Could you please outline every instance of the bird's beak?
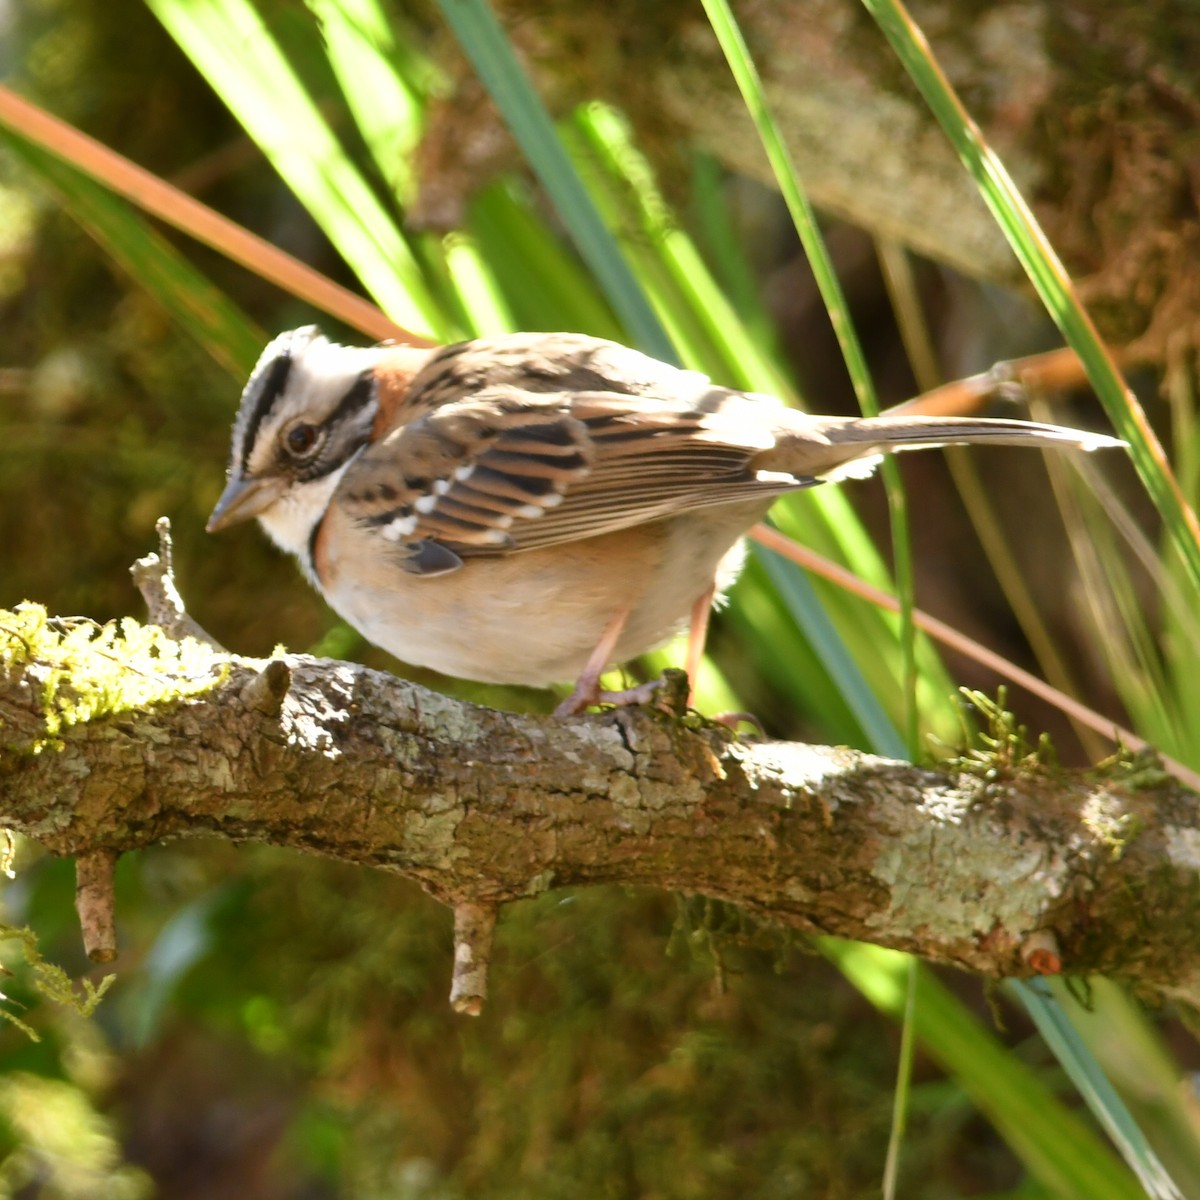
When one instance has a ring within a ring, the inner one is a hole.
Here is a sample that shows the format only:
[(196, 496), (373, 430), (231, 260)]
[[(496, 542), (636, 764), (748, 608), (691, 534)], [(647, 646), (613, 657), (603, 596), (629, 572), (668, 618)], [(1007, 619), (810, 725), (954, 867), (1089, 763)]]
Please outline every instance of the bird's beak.
[(272, 505), (282, 493), (285, 482), (278, 478), (244, 478), (239, 474), (234, 474), (230, 478), (207, 523), (206, 530), (210, 533), (216, 532), (260, 514)]

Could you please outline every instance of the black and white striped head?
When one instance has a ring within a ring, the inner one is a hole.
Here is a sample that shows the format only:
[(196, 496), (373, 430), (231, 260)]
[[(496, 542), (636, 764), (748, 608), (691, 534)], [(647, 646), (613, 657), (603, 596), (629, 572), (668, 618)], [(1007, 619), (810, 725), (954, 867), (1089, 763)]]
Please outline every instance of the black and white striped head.
[(313, 325), (280, 334), (264, 350), (244, 390), (233, 432), (227, 485), (206, 526), (211, 533), (256, 515), (283, 548), (295, 551), (308, 534), (304, 524), (320, 516), (344, 469), (368, 442), (378, 405), (373, 369), (381, 353), (379, 348), (352, 348), (332, 343)]

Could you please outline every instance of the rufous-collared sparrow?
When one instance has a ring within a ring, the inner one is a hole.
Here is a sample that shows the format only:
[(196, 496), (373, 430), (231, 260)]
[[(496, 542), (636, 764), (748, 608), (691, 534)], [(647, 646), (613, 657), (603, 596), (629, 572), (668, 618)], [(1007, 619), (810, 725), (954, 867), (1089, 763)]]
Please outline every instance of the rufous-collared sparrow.
[(1023, 421), (888, 415), (870, 419), (807, 415), (768, 396), (730, 390), (615, 343), (577, 334), (515, 334), (426, 350), (391, 343), (369, 348), (341, 347), (307, 326), (281, 334), (263, 353), (244, 391), (233, 434), (227, 485), (207, 525), (211, 532), (255, 516), (277, 544), (292, 554), (331, 607), (372, 642), (406, 662), (477, 681), (541, 686), (578, 679), (576, 691), (559, 711), (576, 712), (596, 700), (601, 670), (663, 643), (734, 581), (743, 560), (743, 536), (779, 495), (826, 481), (869, 474), (884, 452), (968, 442), (1095, 448), (1124, 444), (1108, 436)]

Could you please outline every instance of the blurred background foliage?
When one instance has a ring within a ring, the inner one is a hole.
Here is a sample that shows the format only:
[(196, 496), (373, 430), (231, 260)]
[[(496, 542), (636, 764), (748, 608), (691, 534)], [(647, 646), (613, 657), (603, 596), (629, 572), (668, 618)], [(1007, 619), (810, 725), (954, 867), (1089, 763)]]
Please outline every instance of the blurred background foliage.
[[(14, 948), (8, 1004), (41, 1038), (0, 1027), (0, 1197), (327, 1197), (874, 1197), (884, 1166), (899, 1038), (897, 1028), (806, 943), (706, 901), (607, 889), (546, 896), (504, 911), (487, 1012), (475, 1022), (449, 1012), (450, 915), (405, 882), (276, 851), (197, 841), (126, 855), (119, 866), (120, 980), (91, 1022), (37, 999)], [(134, 259), (119, 263), (80, 228), (81, 202), (12, 143), (0, 156), (0, 604), (33, 598), (55, 612), (103, 619), (139, 611), (127, 566), (152, 546), (155, 518), (172, 517), (178, 579), (192, 614), (232, 649), (263, 654), (279, 643), (404, 670), (340, 625), (254, 529), (209, 540), (202, 526), (220, 490), (244, 343), (314, 318), (346, 341), (360, 337), (220, 256), (168, 231), (164, 237), (242, 310), (247, 341), (220, 353), (172, 310)], [(506, 327), (569, 328), (639, 340), (572, 250), (561, 218), (508, 142), (434, 7), (395, 5), (384, 34), (405, 88), (355, 110), (325, 18), (374, 6), (264, 1), (256, 9), (386, 211), (408, 211), (405, 238), (428, 296), (427, 327), (446, 337)], [(727, 382), (802, 395), (815, 411), (852, 411), (855, 403), (825, 311), (785, 208), (771, 188), (729, 171), (665, 123), (628, 129), (618, 109), (565, 109), (559, 129), (605, 220), (681, 355)], [(0, 0), (0, 77), (15, 89), (346, 285), (358, 286), (329, 226), (310, 215), (166, 29), (215, 6), (102, 0)], [(1163, 616), (1182, 648), (1174, 658), (1157, 647), (1159, 558), (1136, 570), (1125, 546), (1095, 565), (1135, 625), (1097, 646), (1095, 581), (1067, 550), (1092, 532), (1035, 462), (997, 453), (975, 464), (1009, 534), (1010, 566), (983, 555), (940, 456), (904, 462), (920, 603), (1016, 659), (1036, 665), (1005, 593), (1016, 578), (1078, 691), (1109, 714), (1159, 713), (1177, 755), (1197, 765), (1179, 709), (1190, 664), (1187, 615)], [(808, 610), (756, 561), (715, 629), (706, 696), (755, 711), (775, 735), (869, 745), (862, 710), (799, 633)], [(928, 1197), (1066, 1195), (1009, 1148), (933, 1056), (918, 1058), (902, 1161), (900, 1194)], [(913, 290), (949, 376), (1058, 343), (1053, 328), (1030, 301), (913, 260)], [(1142, 1121), (1180, 1178), (1200, 1179), (1188, 1068), (1198, 1062), (1194, 1045), (1173, 1020), (1154, 1028), (1114, 1000), (1144, 1043), (1127, 1092), (1143, 1091)], [(884, 404), (918, 391), (873, 241), (862, 230), (830, 220), (824, 230)], [(885, 491), (875, 481), (835, 493), (787, 506), (780, 523), (884, 583), (889, 549)], [(71, 866), (23, 845), (4, 899), (6, 921), (35, 927), (44, 953), (76, 975), (94, 974), (76, 940)], [(817, 591), (884, 720), (902, 724), (902, 663), (891, 622), (820, 583)], [(956, 737), (951, 680), (991, 689), (996, 681), (967, 662), (942, 669), (920, 649), (923, 732)], [(1058, 1068), (1018, 1011), (1006, 1008), (1004, 1038), (1031, 1077), (1073, 1101)], [(1058, 715), (1014, 693), (1022, 719), (1055, 732), (1064, 760), (1087, 755)], [(422, 681), (505, 707), (547, 708), (543, 694), (476, 688), (419, 674)], [(946, 979), (986, 1032), (991, 1011), (977, 982)], [(1093, 400), (1057, 396), (1054, 418), (1099, 426)], [(1110, 463), (1107, 486), (1147, 522), (1130, 473)], [(670, 39), (680, 6), (633, 6), (620, 20), (655, 20)], [(572, 24), (549, 22), (541, 55), (570, 49)], [(637, 59), (626, 64), (631, 105), (642, 83)], [(534, 14), (514, 5), (527, 50)], [(1123, 677), (1111, 662), (1128, 638)]]

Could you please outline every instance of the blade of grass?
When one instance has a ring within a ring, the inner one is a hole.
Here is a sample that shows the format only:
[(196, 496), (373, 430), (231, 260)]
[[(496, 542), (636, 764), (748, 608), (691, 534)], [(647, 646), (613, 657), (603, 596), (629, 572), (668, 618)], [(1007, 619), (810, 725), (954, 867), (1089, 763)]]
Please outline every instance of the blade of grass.
[(1044, 1039), (1066, 1071), (1095, 1117), (1117, 1146), (1126, 1162), (1136, 1174), (1147, 1194), (1155, 1200), (1184, 1200), (1183, 1195), (1170, 1177), (1126, 1106), (1103, 1072), (1087, 1045), (1062, 1010), (1046, 980), (1037, 978), (1030, 980), (1009, 980), (1005, 986), (1022, 1003)]
[(447, 235), (444, 252), (447, 269), (461, 298), (472, 336), (489, 336), (517, 330), (514, 320), (488, 259), (479, 253), (479, 248), (469, 234), (460, 232)]
[(788, 567), (786, 560), (770, 550), (756, 546), (755, 551), (797, 622), (804, 631), (812, 647), (865, 732), (870, 750), (885, 756), (901, 759), (906, 756), (905, 741), (895, 728), (873, 690), (850, 654), (804, 573)]
[(712, 156), (698, 151), (693, 158), (692, 188), (694, 224), (698, 231), (698, 239), (713, 267), (723, 294), (729, 296), (734, 309), (749, 332), (753, 344), (764, 348), (774, 362), (778, 357), (777, 333), (763, 303), (756, 280), (729, 215), (729, 207), (722, 189), (722, 170)]
[[(1082, 584), (1083, 609), (1117, 692), (1138, 729), (1163, 750), (1186, 759), (1195, 756), (1196, 744), (1186, 725), (1192, 706), (1177, 703), (1158, 636), (1148, 620), (1143, 589), (1138, 588), (1118, 547), (1109, 515), (1101, 512), (1090, 484), (1058, 463), (1049, 463), (1050, 477)], [(1169, 613), (1174, 590), (1161, 563), (1151, 565), (1150, 579), (1160, 586)], [(1172, 656), (1177, 663), (1185, 650), (1179, 647)]]
[(558, 137), (553, 124), (486, 0), (438, 0), (439, 7), (511, 130), (612, 307), (642, 350), (665, 361), (676, 362), (675, 349), (612, 239)]
[(484, 189), (470, 202), (467, 227), (476, 239), (522, 329), (546, 329), (590, 332), (597, 336), (619, 339), (623, 332), (595, 284), (579, 264), (551, 234), (535, 212), (531, 201), (514, 181), (496, 181)]
[(905, 1006), (901, 1021), (902, 1034), (897, 1067), (897, 1082), (893, 1103), (892, 1120), (883, 1175), (882, 1188), (884, 1200), (895, 1200), (901, 1148), (907, 1123), (915, 1049), (915, 1008), (921, 967), (918, 959), (909, 955)]
[(1089, 379), (1118, 433), (1128, 442), (1135, 467), (1156, 506), (1186, 570), (1194, 592), (1200, 593), (1200, 525), (1183, 495), (1139, 403), (1122, 380), (1061, 263), (1013, 181), (972, 120), (935, 59), (925, 38), (900, 0), (863, 0), (978, 186), (1052, 318), (1085, 365)]
[[(737, 658), (726, 668), (750, 695), (765, 695), (750, 705), (791, 715), (783, 730), (787, 736), (815, 736), (820, 740), (867, 748), (870, 740), (817, 654), (815, 645), (805, 637), (796, 638), (797, 616), (784, 601), (758, 555), (751, 554), (733, 592), (733, 602), (720, 619), (736, 636)], [(846, 604), (826, 605), (826, 611), (833, 617), (846, 609)]]
[(411, 204), (419, 182), (411, 166), (419, 143), (423, 121), (423, 102), (407, 81), (406, 75), (428, 73), (428, 69), (409, 54), (403, 71), (396, 67), (401, 54), (386, 14), (376, 0), (304, 0), (319, 23), (328, 58), (352, 114), (376, 166), (403, 206)]
[(392, 337), (428, 345), (426, 341), (387, 318), (377, 307), (256, 236), (147, 171), (0, 85), (0, 125), (27, 143), (39, 147), (148, 212), (347, 325), (381, 340)]
[[(52, 189), (65, 209), (133, 279), (144, 288), (240, 383), (252, 369), (266, 337), (245, 314), (121, 199), (39, 146), (7, 132), (3, 135), (10, 153), (25, 163), (31, 172)], [(224, 399), (219, 404), (223, 419), (227, 405)], [(202, 395), (196, 398), (202, 405), (208, 398)]]
[[(873, 383), (839, 283), (813, 211), (767, 103), (758, 73), (727, 0), (703, 0), (705, 11), (753, 121), (809, 261), (840, 346), (862, 413), (869, 416), (878, 414), (879, 407)], [(919, 712), (917, 702), (916, 632), (912, 620), (914, 581), (906, 500), (897, 467), (887, 458), (880, 468), (888, 500), (897, 591), (901, 602), (901, 635), (905, 704), (905, 735), (911, 758), (919, 754)]]
[[(305, 0), (320, 26), (322, 47), (360, 133), (384, 182), (403, 208), (411, 207), (418, 195), (419, 181), (415, 167), (424, 123), (426, 99), (441, 83), (441, 73), (394, 32), (389, 17), (377, 0)], [(409, 244), (446, 328), (474, 336), (486, 329), (496, 332), (512, 329), (511, 320), (500, 317), (498, 291), (483, 284), (484, 263), (477, 255), (473, 268), (468, 263), (469, 251), (429, 230), (408, 233)], [(446, 260), (451, 250), (458, 251), (455, 264)], [(475, 302), (487, 306), (481, 313), (472, 312)]]
[[(913, 1019), (916, 1035), (929, 1054), (956, 1078), (978, 1109), (988, 1117), (1029, 1171), (1057, 1196), (1079, 1200), (1145, 1200), (1134, 1178), (1089, 1127), (1070, 1111), (924, 968), (919, 968)], [(821, 938), (819, 948), (878, 1009), (899, 1020), (906, 1006), (908, 955), (876, 947)]]
[(248, 0), (146, 0), (152, 10), (261, 148), (362, 282), (388, 314), (403, 325), (444, 340), (452, 334), (428, 288), (417, 260), (395, 221), (349, 159), (260, 16)]
[(1186, 1196), (1200, 1196), (1200, 1114), (1196, 1113), (1190, 1080), (1175, 1060), (1155, 1022), (1118, 983), (1099, 977), (1089, 979), (1085, 1004), (1061, 979), (1045, 979), (1063, 1014), (1095, 1050), (1100, 1063), (1151, 1140), (1166, 1169)]
[(651, 165), (633, 142), (627, 120), (609, 105), (593, 102), (577, 108), (568, 126), (579, 149), (574, 159), (579, 167), (594, 166), (587, 181), (614, 236), (620, 240), (639, 280), (667, 325), (680, 331), (675, 343), (683, 348), (685, 364), (708, 373), (725, 385), (786, 397), (794, 390), (780, 367), (767, 356), (715, 282), (687, 233), (683, 230), (655, 182)]

